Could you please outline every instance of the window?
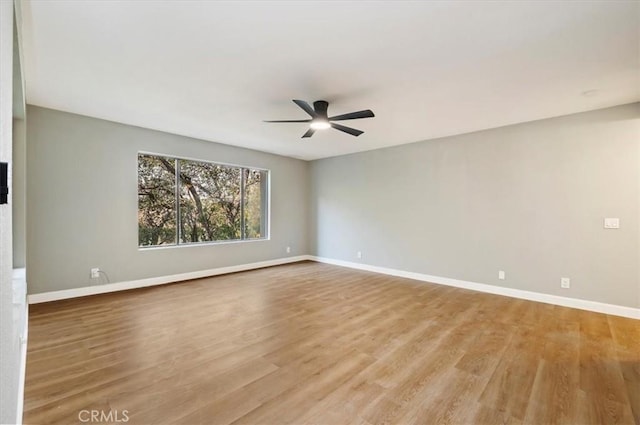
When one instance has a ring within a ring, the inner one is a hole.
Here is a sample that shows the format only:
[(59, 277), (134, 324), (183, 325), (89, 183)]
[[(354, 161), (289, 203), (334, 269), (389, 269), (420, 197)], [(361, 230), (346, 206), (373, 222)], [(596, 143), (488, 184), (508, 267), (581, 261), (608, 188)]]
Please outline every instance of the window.
[(264, 170), (146, 154), (138, 154), (138, 214), (139, 246), (143, 247), (210, 242), (262, 239), (267, 237), (267, 203), (268, 171)]

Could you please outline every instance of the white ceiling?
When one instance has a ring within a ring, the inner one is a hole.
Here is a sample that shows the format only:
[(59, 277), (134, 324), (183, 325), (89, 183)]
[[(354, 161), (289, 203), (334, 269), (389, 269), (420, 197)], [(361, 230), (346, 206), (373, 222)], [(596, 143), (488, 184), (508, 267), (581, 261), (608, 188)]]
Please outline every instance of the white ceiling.
[[(640, 100), (640, 1), (403, 2), (399, 1), (352, 2), (262, 1), (30, 1), (23, 2), (25, 71), (28, 103), (173, 133), (305, 159), (315, 159), (623, 104)], [(376, 118), (342, 122), (366, 132), (356, 138), (331, 129), (316, 133), (312, 139), (301, 139), (306, 124), (266, 124), (264, 119), (306, 119), (307, 115), (290, 100), (328, 100), (330, 116), (370, 108), (376, 113)], [(598, 90), (594, 95), (582, 95), (588, 90)]]

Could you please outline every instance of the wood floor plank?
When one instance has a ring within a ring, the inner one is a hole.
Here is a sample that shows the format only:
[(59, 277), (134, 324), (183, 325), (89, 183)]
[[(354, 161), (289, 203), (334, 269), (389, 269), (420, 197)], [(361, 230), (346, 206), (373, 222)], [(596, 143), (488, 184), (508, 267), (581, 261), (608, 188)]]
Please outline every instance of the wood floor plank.
[(318, 373), (313, 375), (303, 382), (272, 399), (232, 423), (237, 425), (269, 423), (288, 424), (293, 423), (311, 407), (329, 394), (336, 388), (342, 385), (353, 374), (358, 372), (374, 361), (373, 357), (354, 351), (348, 353), (344, 358)]
[[(212, 401), (194, 411), (184, 412), (177, 423), (204, 423), (227, 424), (234, 422), (274, 398), (300, 385), (312, 376), (322, 372), (340, 360), (344, 353), (318, 350), (310, 351), (305, 354), (300, 353), (288, 363), (272, 373), (222, 397)], [(353, 353), (346, 353), (350, 356)]]
[(479, 424), (504, 425), (521, 425), (523, 420), (515, 418), (504, 411), (490, 408), (482, 404), (476, 404), (476, 410), (472, 420), (468, 423)]
[(633, 424), (634, 420), (629, 406), (618, 402), (600, 397), (596, 394), (589, 392), (580, 391), (578, 398), (578, 413), (575, 423), (612, 425), (615, 424)]
[(550, 423), (567, 424), (576, 424), (579, 411), (578, 401), (580, 380), (579, 351), (579, 338), (570, 338), (563, 339), (547, 339), (544, 348), (542, 356), (539, 362), (524, 420), (523, 423), (533, 425)]
[(24, 424), (80, 424), (79, 412), (87, 410), (127, 413), (130, 424), (362, 425), (446, 423), (457, 424), (640, 424), (640, 321), (632, 320), (310, 262), (299, 263), (167, 285), (31, 306), (24, 410)]
[(537, 334), (533, 328), (523, 326), (513, 332), (513, 337), (503, 353), (499, 363), (491, 377), (480, 398), (480, 402), (491, 410), (482, 409), (487, 415), (491, 411), (506, 412), (509, 419), (516, 418), (522, 422), (531, 396), (531, 392), (543, 350), (545, 341)]

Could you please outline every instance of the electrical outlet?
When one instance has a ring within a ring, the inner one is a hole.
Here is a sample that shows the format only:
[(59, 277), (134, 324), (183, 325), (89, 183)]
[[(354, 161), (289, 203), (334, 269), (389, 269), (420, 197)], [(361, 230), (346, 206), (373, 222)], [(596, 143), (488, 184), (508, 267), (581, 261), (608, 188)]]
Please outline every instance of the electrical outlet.
[(91, 278), (99, 278), (100, 276), (100, 269), (98, 268), (93, 268), (90, 270), (90, 274)]
[(357, 251), (356, 255), (358, 259), (362, 259), (362, 253), (361, 251)]
[(562, 279), (561, 277), (561, 288), (568, 289), (570, 288), (570, 278), (563, 277)]
[(292, 247), (288, 246), (286, 248), (286, 253), (291, 253), (291, 248)]
[(498, 273), (498, 279), (501, 280), (505, 280), (505, 272), (503, 270), (499, 270)]
[(620, 222), (619, 218), (604, 218), (604, 228), (607, 229), (619, 229), (620, 227)]

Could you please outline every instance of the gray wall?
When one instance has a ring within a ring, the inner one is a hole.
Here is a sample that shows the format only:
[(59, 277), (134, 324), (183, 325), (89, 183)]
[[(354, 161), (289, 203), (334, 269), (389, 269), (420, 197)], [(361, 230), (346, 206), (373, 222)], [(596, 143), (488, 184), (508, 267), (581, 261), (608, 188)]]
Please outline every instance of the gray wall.
[[(356, 154), (314, 161), (311, 168), (312, 200), (312, 250), (319, 256), (433, 275), (626, 306), (640, 307), (640, 103), (612, 108)], [(603, 230), (603, 217), (620, 217), (620, 230)], [(571, 289), (560, 289), (560, 277), (571, 277)], [(497, 280), (498, 270), (506, 270), (506, 280)], [(362, 259), (356, 259), (356, 251), (362, 251)]]
[[(112, 283), (248, 263), (308, 253), (308, 210), (309, 162), (164, 133), (37, 107), (29, 106), (27, 113), (27, 204), (27, 253), (29, 294), (94, 285), (89, 276), (90, 267), (99, 267), (106, 272)], [(271, 240), (262, 241), (138, 250), (137, 242), (137, 151), (143, 151), (271, 169)], [(286, 254), (286, 246), (292, 246), (292, 253)]]

